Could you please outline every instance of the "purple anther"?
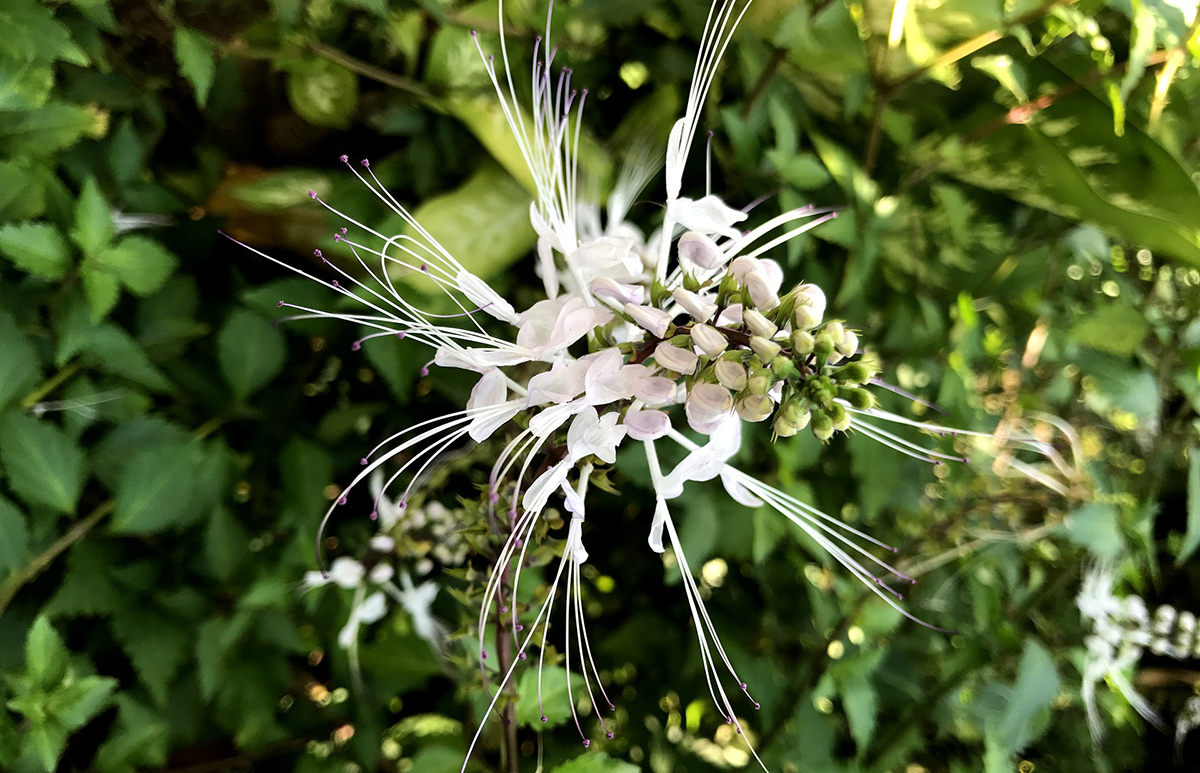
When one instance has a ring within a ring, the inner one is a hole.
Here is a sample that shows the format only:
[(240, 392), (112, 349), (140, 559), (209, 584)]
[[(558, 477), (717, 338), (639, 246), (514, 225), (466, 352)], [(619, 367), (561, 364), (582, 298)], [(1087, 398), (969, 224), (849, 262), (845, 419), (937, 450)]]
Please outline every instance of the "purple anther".
[(360, 463), (362, 466), (366, 466), (369, 462), (368, 458), (364, 457), (360, 459)]
[(481, 653), (481, 659), (485, 661), (488, 657), (488, 653), (485, 651)]
[(420, 267), (420, 271), (427, 272), (428, 270), (427, 265), (423, 262)]
[(406, 509), (407, 507), (407, 503), (406, 498), (402, 499), (401, 499), (398, 505), (401, 509)]
[(406, 333), (404, 331), (400, 331), (396, 333), (396, 336), (398, 340), (403, 340), (405, 337)]
[(323, 254), (321, 250), (319, 249), (315, 249), (314, 252), (314, 256), (323, 259)]
[(331, 280), (331, 285), (336, 288), (340, 287), (339, 282), (335, 279), (336, 280)]
[(523, 625), (518, 623), (514, 627), (514, 629), (518, 632), (524, 631), (523, 630)]
[(339, 160), (344, 163), (348, 163), (348, 155), (344, 154), (343, 154), (339, 156)]
[(514, 543), (514, 547), (518, 549), (519, 549), (523, 546), (523, 542), (521, 539), (517, 539)]
[(740, 688), (744, 691), (748, 690), (748, 685), (745, 681), (740, 683)]
[(474, 29), (470, 30), (470, 32), (471, 38), (477, 38), (478, 34), (476, 30)]
[(352, 351), (357, 351), (361, 349), (361, 341), (354, 341), (351, 346)]
[(285, 301), (281, 300), (279, 300), (277, 304), (277, 307), (282, 307), (285, 305)]
[(522, 660), (526, 659), (526, 653), (521, 651), (518, 655), (518, 660)]
[(335, 234), (333, 238), (335, 242), (339, 242), (342, 238), (340, 234)]
[(347, 503), (347, 499), (346, 495), (342, 495), (338, 500), (338, 505), (344, 505)]
[(374, 521), (378, 519), (378, 511), (376, 510), (372, 510), (370, 514), (370, 520)]
[(737, 729), (737, 734), (741, 735), (742, 734), (742, 730), (739, 726)]
[(609, 710), (611, 711), (615, 711), (615, 705), (614, 705), (610, 702), (608, 705)]
[(343, 235), (347, 234), (347, 229), (346, 227), (342, 227), (339, 232)]
[(500, 610), (501, 614), (507, 613), (509, 609), (507, 605), (501, 605)]
[(590, 740), (585, 738), (582, 742), (582, 744), (584, 748), (588, 748), (590, 745)]
[(605, 734), (609, 740), (611, 740), (615, 737), (613, 732), (609, 731)]
[(421, 377), (425, 377), (429, 375), (429, 369), (426, 367), (422, 367), (420, 373)]
[(364, 158), (363, 160), (362, 158), (361, 165), (365, 168), (369, 168), (370, 164), (369, 160)]
[(756, 702), (754, 704), (754, 708), (755, 710), (759, 710), (760, 708), (760, 704)]
[(315, 190), (310, 190), (309, 193), (310, 198), (315, 200), (318, 196)]

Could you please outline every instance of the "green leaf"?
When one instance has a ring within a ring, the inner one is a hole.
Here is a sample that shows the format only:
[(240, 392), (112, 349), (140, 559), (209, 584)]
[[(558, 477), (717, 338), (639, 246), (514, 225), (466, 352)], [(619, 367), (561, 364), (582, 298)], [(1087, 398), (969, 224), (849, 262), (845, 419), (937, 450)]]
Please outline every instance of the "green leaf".
[(178, 261), (172, 253), (150, 238), (139, 236), (130, 236), (122, 239), (114, 246), (100, 253), (96, 261), (113, 273), (135, 296), (146, 296), (158, 291), (178, 266)]
[(11, 488), (29, 505), (42, 505), (64, 513), (71, 513), (75, 511), (85, 478), (85, 457), (80, 447), (53, 423), (14, 413), (0, 419), (0, 456), (7, 471)]
[(853, 675), (843, 680), (841, 690), (843, 705), (851, 732), (860, 753), (866, 752), (876, 729), (879, 706), (875, 690), (870, 680), (860, 675)]
[(34, 723), (29, 730), (29, 742), (46, 772), (50, 773), (56, 769), (58, 760), (63, 751), (68, 733), (56, 723), (52, 721)]
[(92, 331), (82, 351), (82, 359), (89, 365), (104, 371), (130, 380), (154, 391), (165, 392), (171, 388), (171, 384), (157, 367), (152, 364), (142, 349), (124, 329), (114, 324), (107, 323)]
[(337, 128), (345, 128), (349, 126), (356, 112), (358, 100), (358, 80), (354, 73), (337, 64), (324, 59), (314, 58), (301, 61), (292, 67), (288, 75), (287, 90), (289, 101), (292, 107), (303, 119), (315, 125)]
[(116, 678), (100, 676), (89, 676), (64, 686), (51, 696), (50, 707), (58, 720), (69, 730), (75, 730), (84, 725), (104, 709), (118, 684)]
[(388, 0), (339, 0), (342, 5), (364, 9), (382, 18), (386, 16), (388, 11)]
[(551, 773), (640, 773), (641, 768), (628, 762), (611, 758), (604, 752), (584, 753), (555, 767)]
[(1190, 558), (1200, 545), (1200, 448), (1193, 446), (1189, 450), (1189, 459), (1187, 483), (1187, 525), (1184, 540), (1176, 557), (1176, 566), (1180, 566)]
[(244, 400), (256, 392), (274, 377), (282, 368), (285, 355), (285, 344), (282, 334), (263, 318), (245, 309), (238, 309), (232, 312), (218, 335), (218, 359), (223, 374), (238, 399)]
[(1141, 344), (1149, 329), (1149, 324), (1141, 313), (1128, 304), (1121, 302), (1099, 307), (1074, 325), (1070, 333), (1073, 339), (1086, 346), (1115, 355), (1126, 356), (1133, 354)]
[(120, 297), (120, 285), (117, 277), (93, 261), (85, 261), (81, 268), (85, 296), (91, 313), (92, 320), (98, 322), (109, 314), (116, 305)]
[(1114, 560), (1122, 548), (1123, 542), (1119, 525), (1119, 510), (1115, 505), (1096, 503), (1088, 503), (1069, 514), (1063, 523), (1068, 536), (1074, 542), (1087, 549), (1100, 558)]
[(57, 228), (50, 223), (40, 222), (26, 222), (6, 225), (0, 228), (0, 252), (20, 269), (46, 279), (61, 279), (70, 266), (71, 260), (70, 246)]
[[(468, 270), (485, 280), (497, 276), (530, 251), (537, 240), (529, 220), (530, 197), (516, 180), (498, 167), (489, 165), (477, 172), (458, 189), (434, 198), (417, 208), (413, 215), (423, 228)], [(396, 216), (382, 228), (387, 233), (402, 232), (422, 243), (426, 240)], [(428, 279), (409, 273), (406, 278), (417, 287), (433, 287)]]
[[(534, 728), (553, 727), (567, 722), (571, 715), (571, 707), (568, 695), (568, 675), (570, 679), (571, 692), (576, 702), (580, 699), (584, 685), (582, 677), (576, 671), (569, 674), (564, 668), (557, 666), (548, 666), (540, 670), (542, 703), (539, 708), (539, 669), (534, 668), (526, 669), (522, 674), (517, 687), (518, 699), (515, 705), (517, 722), (524, 726)], [(544, 709), (547, 722), (540, 721)]]
[(287, 169), (267, 173), (248, 182), (232, 186), (229, 190), (230, 195), (251, 210), (262, 213), (270, 213), (311, 202), (310, 192), (315, 192), (322, 197), (328, 196), (332, 189), (329, 177), (319, 172), (305, 169)]
[(87, 178), (76, 201), (74, 226), (70, 234), (71, 238), (87, 257), (97, 256), (110, 244), (116, 232), (111, 209), (94, 178)]
[(0, 111), (0, 156), (17, 157), (23, 155), (48, 156), (73, 144), (86, 132), (95, 126), (97, 114), (87, 108), (72, 104), (51, 101), (37, 110), (31, 111), (10, 112)]
[(96, 758), (97, 768), (104, 773), (129, 773), (142, 768), (160, 769), (168, 758), (170, 727), (161, 710), (142, 705), (126, 694), (117, 694), (118, 714), (117, 728), (100, 749)]
[(0, 535), (4, 535), (0, 542), (0, 571), (13, 571), (25, 565), (29, 557), (29, 539), (25, 515), (8, 500), (0, 495)]
[(36, 3), (8, 3), (0, 12), (0, 27), (8, 32), (0, 38), (0, 56), (19, 60), (52, 62), (60, 59), (82, 67), (88, 64), (88, 58), (73, 40), (67, 28), (56, 20), (52, 10)]
[(34, 109), (40, 108), (48, 101), (54, 85), (54, 67), (49, 64), (0, 59), (0, 110), (10, 111)]
[(204, 461), (203, 449), (199, 441), (180, 446), (170, 446), (144, 450), (130, 458), (119, 479), (116, 492), (116, 504), (111, 527), (115, 533), (136, 534), (150, 533), (189, 524), (200, 514), (197, 505), (202, 504), (196, 495), (196, 481), (197, 469)]
[(24, 220), (42, 215), (46, 208), (46, 190), (45, 170), (40, 166), (14, 161), (0, 161), (0, 220)]
[(1059, 678), (1052, 657), (1042, 644), (1031, 638), (1026, 641), (1018, 670), (1018, 677), (1011, 690), (1008, 707), (997, 728), (1006, 748), (1015, 753), (1023, 749), (1033, 740), (1033, 728), (1037, 715), (1050, 707), (1059, 690)]
[(0, 310), (0, 350), (3, 354), (4, 365), (0, 370), (0, 409), (22, 396), (38, 381), (39, 370), (36, 352), (26, 336), (21, 332), (11, 314)]
[(28, 633), (25, 650), (25, 670), (32, 684), (43, 690), (48, 690), (58, 685), (66, 677), (69, 664), (69, 652), (46, 616), (42, 615), (37, 618)]
[(127, 654), (139, 678), (159, 705), (164, 707), (169, 700), (171, 683), (183, 662), (189, 656), (192, 632), (164, 620), (160, 617), (135, 608), (131, 608), (115, 617), (111, 624), (113, 633)]
[(174, 54), (181, 73), (193, 88), (197, 105), (204, 108), (214, 79), (216, 66), (213, 45), (203, 35), (196, 31), (180, 27), (174, 31)]
[(118, 588), (111, 579), (112, 569), (118, 557), (110, 544), (93, 540), (79, 541), (72, 549), (67, 562), (67, 572), (57, 591), (45, 608), (45, 613), (53, 617), (65, 616), (70, 617), (109, 614), (123, 607), (127, 602), (127, 594)]

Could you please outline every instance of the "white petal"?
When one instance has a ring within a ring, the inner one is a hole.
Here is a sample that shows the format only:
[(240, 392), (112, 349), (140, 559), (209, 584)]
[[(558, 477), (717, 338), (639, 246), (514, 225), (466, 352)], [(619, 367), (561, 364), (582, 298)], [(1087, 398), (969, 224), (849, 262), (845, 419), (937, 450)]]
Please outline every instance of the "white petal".
[(483, 373), (499, 367), (504, 367), (526, 362), (534, 358), (533, 353), (516, 347), (510, 349), (464, 348), (456, 346), (442, 346), (438, 350), (433, 361), (437, 366), (469, 370)]
[(557, 430), (570, 418), (587, 406), (584, 400), (580, 399), (564, 403), (554, 404), (543, 410), (530, 420), (529, 428), (535, 437), (544, 439)]
[(692, 200), (684, 197), (671, 200), (668, 204), (668, 217), (686, 229), (706, 234), (718, 234), (736, 239), (740, 234), (732, 225), (746, 219), (746, 213), (732, 208), (722, 202), (720, 198), (714, 195), (709, 195), (697, 200)]
[(669, 417), (665, 412), (657, 410), (644, 410), (634, 411), (630, 410), (626, 415), (624, 422), (629, 437), (635, 440), (655, 440), (666, 435), (671, 426)]
[(662, 538), (664, 528), (669, 512), (665, 500), (660, 498), (657, 503), (648, 538), (648, 544), (653, 551), (660, 554), (664, 552), (664, 548)]
[(359, 620), (368, 624), (376, 622), (384, 617), (387, 611), (386, 600), (382, 592), (377, 591), (366, 598), (361, 605), (357, 608), (356, 613)]
[(571, 468), (571, 464), (569, 460), (564, 459), (543, 472), (530, 486), (523, 497), (522, 504), (526, 511), (532, 513), (540, 513), (544, 508), (551, 494), (562, 484)]
[(456, 286), (468, 299), (490, 315), (503, 321), (513, 323), (517, 322), (517, 315), (512, 305), (477, 276), (463, 269), (458, 274), (455, 279)]
[(340, 587), (347, 589), (353, 589), (360, 584), (365, 574), (365, 569), (357, 560), (343, 556), (335, 559), (330, 566), (329, 579)]
[(659, 376), (655, 376), (646, 379), (639, 387), (636, 393), (636, 397), (649, 405), (663, 405), (673, 402), (677, 391), (675, 382), (671, 379)]
[(730, 468), (726, 467), (721, 471), (720, 475), (724, 486), (727, 492), (735, 501), (748, 507), (757, 507), (761, 506), (765, 503), (745, 487), (737, 478)]

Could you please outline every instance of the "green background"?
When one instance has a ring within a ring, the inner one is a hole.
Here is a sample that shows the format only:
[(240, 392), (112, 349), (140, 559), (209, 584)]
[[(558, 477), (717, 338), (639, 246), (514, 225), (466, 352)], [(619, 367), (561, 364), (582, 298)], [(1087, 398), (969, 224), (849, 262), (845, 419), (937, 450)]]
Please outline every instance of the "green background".
[[(538, 299), (528, 222), (529, 183), (468, 32), (496, 52), (496, 5), (420, 0), (5, 0), (0, 7), (0, 694), (0, 769), (15, 771), (457, 771), (484, 703), (469, 638), (454, 636), (439, 661), (398, 607), (362, 633), (362, 689), (337, 641), (353, 595), (332, 586), (301, 594), (320, 515), (371, 445), (414, 420), (461, 406), (472, 380), (459, 372), (419, 373), (430, 353), (383, 338), (352, 352), (355, 327), (313, 320), (272, 326), (279, 300), (333, 309), (332, 294), (218, 236), (218, 229), (313, 273), (339, 222), (307, 198), (310, 189), (361, 221), (394, 233), (401, 226), (336, 160), (369, 156), (382, 180), (460, 260), (523, 308)], [(1085, 633), (1073, 600), (1088, 560), (1115, 561), (1122, 592), (1200, 612), (1200, 572), (1189, 559), (1200, 545), (1200, 383), (1200, 80), (1194, 2), (758, 1), (746, 16), (701, 117), (711, 131), (715, 189), (736, 207), (768, 194), (755, 219), (809, 202), (845, 207), (842, 217), (775, 253), (789, 277), (825, 287), (833, 313), (857, 326), (892, 382), (938, 403), (948, 424), (990, 431), (1002, 419), (1051, 412), (1078, 429), (1080, 458), (1067, 497), (992, 470), (986, 459), (934, 469), (856, 436), (822, 446), (806, 434), (779, 443), (753, 432), (737, 463), (900, 549), (900, 565), (921, 579), (905, 602), (913, 614), (956, 633), (931, 632), (893, 614), (774, 515), (728, 504), (716, 485), (695, 486), (680, 502), (681, 536), (729, 652), (748, 674), (762, 708), (745, 721), (772, 772), (1163, 770), (1200, 761), (1195, 738), (1174, 758), (1170, 737), (1146, 726), (1117, 693), (1099, 688), (1106, 742), (1092, 745), (1079, 692)], [(647, 475), (634, 456), (621, 458), (589, 508), (584, 596), (598, 662), (617, 704), (616, 737), (582, 753), (574, 727), (543, 729), (528, 699), (518, 702), (520, 769), (563, 773), (708, 771), (746, 764), (746, 753), (708, 701), (678, 572), (647, 549)], [(630, 147), (664, 140), (685, 95), (707, 8), (700, 0), (583, 0), (557, 3), (552, 35), (577, 84), (589, 86), (582, 160), (592, 189), (601, 194)], [(442, 467), (427, 494), (450, 508), (479, 554), (429, 574), (443, 587), (434, 612), (465, 635), (491, 552), (473, 488), (500, 447), (492, 441)], [(1169, 718), (1195, 690), (1197, 665), (1147, 657), (1134, 681)], [(373, 529), (363, 497), (340, 513), (325, 543), (327, 555), (365, 556)], [(523, 84), (544, 6), (527, 0), (506, 4), (513, 68)], [(414, 570), (432, 544), (399, 526), (396, 565)], [(500, 725), (490, 724), (473, 769), (503, 771)], [(649, 227), (660, 210), (640, 203), (631, 218)], [(702, 164), (693, 163), (684, 192), (704, 185)], [(537, 560), (552, 557), (562, 533), (551, 530)]]

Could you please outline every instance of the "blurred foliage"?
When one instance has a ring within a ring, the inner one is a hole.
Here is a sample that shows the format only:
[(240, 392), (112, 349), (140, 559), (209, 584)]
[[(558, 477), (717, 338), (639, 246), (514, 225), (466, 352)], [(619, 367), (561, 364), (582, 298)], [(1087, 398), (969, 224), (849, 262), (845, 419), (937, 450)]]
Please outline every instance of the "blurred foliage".
[[(362, 650), (338, 646), (354, 595), (336, 586), (300, 593), (320, 515), (367, 447), (419, 416), (460, 403), (469, 384), (453, 374), (420, 375), (423, 353), (380, 339), (351, 352), (356, 330), (311, 320), (272, 326), (278, 299), (328, 307), (327, 293), (219, 237), (217, 228), (305, 270), (319, 271), (312, 248), (337, 256), (332, 219), (306, 196), (310, 189), (360, 221), (395, 233), (401, 226), (335, 159), (370, 156), (376, 174), (462, 262), (526, 305), (534, 300), (528, 181), (468, 31), (477, 27), (485, 51), (497, 51), (496, 3), (441, 0), (6, 0), (0, 8), (0, 759), (4, 771), (456, 771), (485, 703), (468, 638), (435, 653), (400, 606), (362, 632)], [(985, 430), (1043, 411), (1077, 427), (1079, 463), (1070, 496), (1060, 497), (986, 462), (930, 468), (858, 437), (823, 448), (810, 439), (748, 442), (741, 463), (901, 550), (900, 568), (922, 579), (905, 604), (952, 635), (909, 624), (829, 565), (772, 514), (721, 505), (701, 490), (685, 500), (681, 535), (730, 654), (748, 671), (762, 707), (747, 726), (770, 771), (1167, 770), (1171, 748), (1114, 693), (1101, 695), (1110, 735), (1093, 748), (1078, 691), (1083, 631), (1074, 602), (1081, 567), (1091, 556), (1119, 561), (1127, 582), (1147, 597), (1200, 611), (1200, 572), (1185, 560), (1200, 546), (1200, 270), (1200, 52), (1195, 1), (757, 0), (747, 16), (705, 112), (720, 188), (735, 205), (772, 193), (755, 218), (808, 202), (846, 206), (845, 215), (778, 255), (791, 274), (827, 288), (839, 316), (858, 321), (891, 382), (935, 401), (951, 423)], [(518, 681), (519, 765), (562, 773), (704, 771), (754, 764), (707, 700), (677, 571), (645, 550), (645, 473), (630, 459), (592, 526), (585, 590), (598, 660), (616, 702), (615, 734), (581, 755), (573, 729), (541, 731), (525, 673)], [(690, 0), (581, 0), (558, 4), (553, 24), (561, 61), (590, 87), (584, 165), (598, 194), (624, 151), (664, 138), (685, 94), (707, 4)], [(365, 502), (336, 522), (328, 553), (394, 562), (443, 586), (433, 612), (464, 632), (491, 550), (471, 488), (493, 447), (485, 446), (439, 471), (430, 494), (465, 530), (419, 535), (398, 524), (393, 554), (371, 553)], [(544, 4), (506, 3), (510, 52), (521, 83)], [(1139, 684), (1168, 711), (1195, 688), (1195, 673), (1164, 667)], [(502, 733), (494, 722), (473, 769), (497, 770)], [(548, 694), (565, 690), (565, 672), (548, 669)], [(567, 720), (565, 703), (550, 696), (552, 724)], [(923, 415), (924, 405), (897, 397), (893, 409)], [(1180, 765), (1200, 760), (1193, 738)]]

